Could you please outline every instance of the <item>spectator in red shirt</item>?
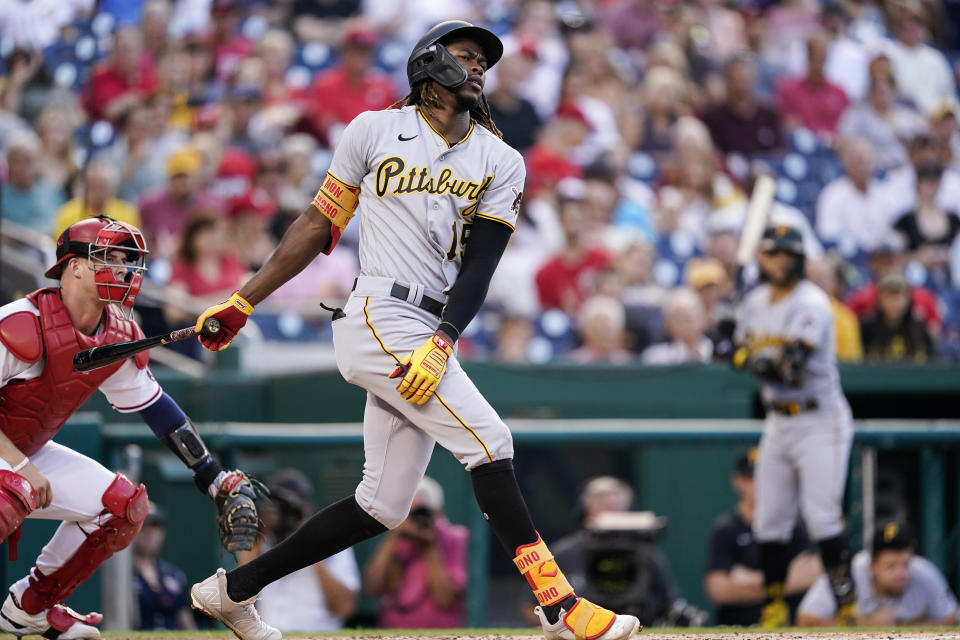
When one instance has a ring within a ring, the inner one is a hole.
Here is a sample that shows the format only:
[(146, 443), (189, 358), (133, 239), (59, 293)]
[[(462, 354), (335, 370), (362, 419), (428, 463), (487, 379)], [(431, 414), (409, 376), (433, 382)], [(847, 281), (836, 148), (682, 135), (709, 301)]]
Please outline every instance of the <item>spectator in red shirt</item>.
[(526, 155), (527, 180), (526, 187), (531, 197), (535, 197), (546, 187), (550, 187), (564, 178), (581, 178), (583, 168), (569, 159), (570, 152), (584, 142), (592, 129), (583, 112), (573, 103), (567, 102), (560, 105), (553, 119), (544, 126), (537, 142)]
[[(558, 254), (543, 265), (535, 277), (541, 309), (560, 309), (568, 313), (574, 313), (592, 292), (592, 285), (598, 274), (612, 262), (608, 252), (590, 245), (590, 229), (587, 223), (587, 215), (583, 195), (576, 195), (572, 189), (567, 195), (560, 195), (558, 204), (560, 221), (565, 237), (565, 245)], [(580, 191), (584, 192), (585, 188), (581, 187)]]
[(166, 319), (173, 324), (186, 321), (193, 315), (193, 306), (202, 307), (212, 300), (218, 300), (229, 295), (239, 287), (249, 275), (246, 266), (228, 246), (228, 236), (225, 223), (216, 213), (201, 210), (192, 216), (185, 225), (181, 242), (172, 266), (172, 275), (167, 290), (169, 304), (165, 310)]
[(791, 129), (802, 126), (816, 133), (831, 136), (835, 134), (840, 117), (849, 105), (849, 101), (843, 89), (827, 80), (824, 71), (829, 45), (825, 36), (818, 33), (811, 37), (807, 44), (807, 56), (808, 70), (805, 76), (786, 79), (778, 86), (777, 102), (786, 128)]
[(780, 117), (776, 111), (767, 106), (758, 103), (754, 95), (755, 68), (751, 58), (744, 55), (736, 55), (727, 62), (724, 71), (726, 97), (724, 102), (709, 109), (702, 117), (716, 145), (723, 154), (738, 153), (748, 156), (778, 151), (782, 146)]
[(117, 28), (114, 35), (114, 48), (109, 58), (93, 70), (83, 101), (86, 110), (92, 120), (105, 119), (115, 122), (119, 120), (134, 106), (158, 90), (158, 79), (149, 55), (144, 53), (141, 33), (136, 26), (123, 26)]
[[(877, 283), (888, 273), (900, 272), (904, 261), (904, 256), (895, 249), (891, 243), (884, 243), (871, 252), (868, 257), (868, 265), (873, 279), (848, 295), (844, 302), (862, 321), (875, 311), (877, 303)], [(910, 297), (913, 316), (924, 323), (928, 330), (935, 336), (939, 336), (942, 323), (942, 319), (938, 300), (932, 292), (922, 287), (910, 287)]]
[(230, 231), (231, 246), (237, 250), (251, 269), (256, 270), (263, 264), (275, 248), (276, 244), (269, 230), (272, 218), (278, 211), (276, 202), (262, 188), (254, 188), (231, 203), (229, 214), (231, 222)]
[(253, 44), (239, 32), (240, 16), (236, 0), (213, 0), (210, 10), (213, 25), (212, 40), (215, 74), (219, 81), (224, 82), (230, 79), (240, 62), (245, 58), (253, 54)]
[(361, 113), (368, 110), (379, 110), (390, 106), (397, 98), (396, 92), (387, 75), (373, 67), (374, 55), (378, 42), (378, 36), (375, 31), (359, 28), (348, 30), (343, 39), (340, 64), (318, 75), (310, 92), (310, 115), (317, 129), (329, 138), (335, 138), (339, 131)]

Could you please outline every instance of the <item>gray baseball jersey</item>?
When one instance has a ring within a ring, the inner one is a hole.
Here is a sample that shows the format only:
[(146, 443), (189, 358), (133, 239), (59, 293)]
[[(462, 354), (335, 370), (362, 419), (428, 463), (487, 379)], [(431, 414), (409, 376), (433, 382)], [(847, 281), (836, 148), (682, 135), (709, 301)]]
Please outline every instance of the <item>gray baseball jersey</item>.
[(843, 531), (842, 501), (852, 436), (852, 420), (848, 404), (841, 391), (835, 353), (835, 327), (829, 299), (823, 291), (809, 281), (801, 280), (788, 295), (771, 303), (771, 285), (761, 284), (746, 295), (739, 310), (735, 341), (747, 347), (751, 355), (778, 359), (784, 343), (800, 340), (814, 350), (806, 362), (802, 386), (793, 387), (762, 381), (762, 398), (767, 406), (793, 405), (801, 409), (790, 416), (772, 409), (767, 412), (755, 472), (757, 489), (754, 533), (757, 541), (789, 541), (799, 511), (803, 517), (813, 540), (821, 540), (837, 536)]
[[(870, 553), (862, 550), (853, 558), (851, 570), (856, 589), (858, 613), (863, 616), (868, 616), (881, 609), (894, 608), (895, 618), (898, 624), (924, 619), (944, 619), (957, 612), (957, 601), (939, 570), (929, 560), (915, 555), (909, 562), (910, 581), (905, 591), (898, 598), (881, 597), (875, 592), (870, 573)], [(833, 618), (836, 612), (836, 603), (825, 574), (813, 584), (802, 600), (797, 612), (823, 619)]]
[(787, 342), (801, 340), (814, 350), (807, 363), (802, 387), (790, 387), (764, 382), (762, 393), (765, 402), (815, 398), (827, 401), (840, 395), (839, 377), (836, 366), (836, 337), (832, 309), (827, 295), (817, 286), (806, 280), (801, 280), (787, 296), (771, 304), (771, 287), (767, 284), (758, 285), (746, 295), (740, 308), (734, 342), (747, 346), (752, 356), (778, 357), (780, 348)]
[[(521, 155), (483, 127), (475, 123), (462, 141), (452, 146), (432, 128), (416, 106), (400, 109), (363, 113), (347, 126), (335, 151), (329, 172), (339, 180), (360, 189), (357, 217), (360, 227), (361, 276), (344, 308), (345, 316), (332, 322), (338, 368), (346, 380), (368, 390), (364, 422), (365, 466), (356, 494), (357, 503), (387, 527), (395, 527), (407, 516), (418, 482), (423, 475), (436, 441), (450, 451), (468, 468), (513, 456), (510, 430), (474, 386), (454, 356), (447, 361), (447, 369), (433, 398), (422, 405), (410, 404), (395, 390), (399, 380), (388, 377), (400, 360), (430, 339), (440, 319), (417, 305), (426, 297), (443, 303), (460, 270), (462, 252), (474, 219), (485, 218), (514, 227), (526, 174)], [(410, 291), (404, 301), (390, 295), (397, 283)]]
[(359, 205), (361, 275), (395, 278), (445, 292), (456, 279), (461, 263), (461, 253), (474, 218), (493, 218), (513, 228), (516, 222), (525, 175), (523, 160), (520, 154), (482, 126), (474, 124), (461, 142), (451, 146), (432, 127), (416, 106), (408, 106), (395, 110), (363, 112), (347, 126), (338, 143), (329, 172), (350, 186), (360, 186)]

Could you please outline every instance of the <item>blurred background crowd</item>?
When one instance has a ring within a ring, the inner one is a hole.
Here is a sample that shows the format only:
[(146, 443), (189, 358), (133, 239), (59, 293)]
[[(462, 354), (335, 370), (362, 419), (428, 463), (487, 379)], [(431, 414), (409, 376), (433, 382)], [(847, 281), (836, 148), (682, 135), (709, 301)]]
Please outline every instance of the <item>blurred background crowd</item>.
[[(960, 359), (960, 127), (956, 89), (960, 40), (960, 6), (939, 0), (493, 0), (397, 0), (8, 0), (0, 4), (0, 169), (6, 301), (35, 287), (59, 231), (82, 217), (102, 213), (141, 226), (150, 245), (150, 282), (137, 304), (146, 333), (191, 323), (199, 310), (226, 297), (265, 260), (292, 219), (310, 202), (345, 124), (364, 110), (385, 108), (407, 93), (405, 62), (414, 42), (434, 23), (454, 17), (489, 26), (505, 40), (505, 58), (489, 73), (486, 90), (497, 126), (526, 159), (528, 177), (521, 218), (481, 312), (460, 342), (463, 357), (514, 363), (557, 361), (667, 364), (710, 361), (732, 312), (736, 247), (753, 181), (765, 173), (777, 181), (771, 221), (799, 227), (804, 234), (809, 274), (834, 300), (840, 360), (921, 362)], [(317, 303), (342, 304), (358, 270), (356, 222), (330, 257), (321, 257), (259, 308), (246, 340), (292, 344), (288, 366), (329, 349), (329, 316)], [(200, 358), (195, 343), (186, 344), (185, 355)]]

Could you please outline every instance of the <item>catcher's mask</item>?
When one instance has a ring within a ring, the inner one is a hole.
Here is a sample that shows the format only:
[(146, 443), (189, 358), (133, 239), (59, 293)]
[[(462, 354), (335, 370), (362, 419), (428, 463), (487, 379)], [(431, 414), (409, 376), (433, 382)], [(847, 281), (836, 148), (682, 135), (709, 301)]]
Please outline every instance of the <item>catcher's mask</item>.
[(492, 68), (502, 56), (503, 46), (499, 38), (491, 31), (464, 21), (453, 20), (436, 24), (415, 45), (407, 63), (408, 82), (411, 87), (429, 78), (449, 89), (455, 89), (467, 81), (468, 74), (447, 50), (445, 44), (458, 39), (467, 39), (475, 41), (483, 49), (487, 62), (487, 69)]
[(44, 275), (49, 278), (59, 279), (67, 262), (74, 257), (87, 257), (89, 268), (94, 271), (98, 298), (102, 301), (120, 305), (125, 315), (130, 317), (147, 268), (144, 263), (148, 251), (142, 234), (136, 227), (105, 216), (100, 216), (75, 223), (62, 232), (58, 239), (56, 251), (57, 261)]
[[(769, 253), (779, 251), (783, 251), (790, 254), (793, 258), (788, 278), (792, 281), (803, 279), (805, 272), (805, 255), (802, 235), (798, 229), (785, 225), (779, 225), (766, 228), (758, 245), (758, 250)], [(761, 274), (766, 279), (766, 274)]]

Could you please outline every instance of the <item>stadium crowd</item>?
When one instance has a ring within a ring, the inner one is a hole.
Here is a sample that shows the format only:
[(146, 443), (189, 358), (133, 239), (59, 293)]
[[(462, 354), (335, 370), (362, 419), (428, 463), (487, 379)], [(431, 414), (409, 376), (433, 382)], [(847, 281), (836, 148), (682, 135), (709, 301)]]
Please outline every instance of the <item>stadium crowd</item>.
[[(414, 42), (431, 24), (454, 17), (487, 25), (503, 37), (506, 53), (487, 80), (486, 93), (504, 139), (526, 157), (528, 176), (520, 222), (490, 288), (486, 306), (460, 342), (463, 356), (507, 362), (568, 361), (666, 364), (712, 360), (729, 324), (737, 275), (736, 248), (751, 186), (764, 173), (776, 179), (776, 199), (769, 220), (799, 227), (804, 234), (809, 277), (830, 293), (834, 304), (841, 360), (925, 362), (960, 358), (960, 132), (955, 71), (946, 52), (960, 49), (960, 36), (950, 30), (952, 5), (934, 0), (626, 0), (451, 2), (354, 0), (14, 0), (0, 4), (0, 206), (6, 233), (49, 240), (78, 218), (103, 213), (141, 226), (149, 241), (152, 290), (140, 310), (146, 327), (183, 325), (209, 304), (225, 298), (268, 256), (288, 223), (310, 202), (344, 125), (364, 110), (387, 108), (406, 93), (405, 61)], [(342, 302), (358, 270), (356, 223), (329, 257), (320, 258), (263, 305), (253, 319), (266, 337), (284, 340), (329, 340), (327, 317), (316, 301)]]

